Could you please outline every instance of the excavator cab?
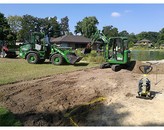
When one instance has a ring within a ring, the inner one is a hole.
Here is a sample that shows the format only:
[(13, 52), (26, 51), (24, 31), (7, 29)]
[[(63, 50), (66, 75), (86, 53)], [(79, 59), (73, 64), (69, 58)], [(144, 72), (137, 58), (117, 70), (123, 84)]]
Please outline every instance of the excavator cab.
[[(126, 57), (123, 56), (125, 55), (124, 52), (127, 48), (127, 41), (126, 43), (127, 39), (125, 38), (121, 38), (115, 37), (117, 38), (110, 38), (110, 40), (107, 46), (109, 46), (109, 49), (111, 45), (111, 50), (109, 50), (109, 52), (112, 51), (112, 53), (108, 55), (112, 55), (110, 56), (108, 56), (107, 60), (110, 60), (108, 59), (112, 60), (122, 62), (120, 61), (124, 62), (128, 62), (123, 60), (127, 60)], [(107, 52), (107, 50), (104, 51)]]
[(107, 67), (111, 67), (113, 71), (119, 71), (122, 67), (127, 65), (130, 61), (130, 50), (128, 50), (127, 38), (123, 37), (111, 37), (110, 39), (109, 37), (109, 42), (105, 43), (102, 44), (104, 44), (103, 48), (104, 52), (104, 57), (106, 61), (106, 62), (101, 65), (100, 68), (102, 69)]
[[(113, 71), (118, 71), (122, 68), (129, 66), (130, 60), (130, 50), (128, 48), (128, 39), (125, 37), (111, 37), (109, 38), (104, 35), (100, 30), (97, 30), (95, 34), (93, 35), (91, 39), (90, 48), (91, 48), (93, 44), (97, 41), (101, 41), (101, 44), (99, 46), (100, 50), (103, 50), (103, 55), (106, 62), (100, 65), (100, 67), (101, 69), (111, 67)], [(89, 48), (87, 47), (83, 50), (87, 50)]]

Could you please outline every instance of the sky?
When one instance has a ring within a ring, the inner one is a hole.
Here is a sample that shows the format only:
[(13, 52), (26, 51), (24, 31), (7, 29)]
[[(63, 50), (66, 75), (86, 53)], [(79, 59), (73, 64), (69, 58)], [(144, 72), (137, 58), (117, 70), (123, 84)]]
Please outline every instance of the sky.
[(127, 3), (117, 4), (109, 3), (105, 4), (101, 4), (97, 3), (93, 4), (86, 3), (88, 4), (74, 4), (70, 3), (66, 4), (59, 4), (55, 3), (51, 4), (14, 4), (6, 3), (8, 4), (0, 3), (0, 12), (4, 14), (6, 18), (7, 17), (11, 15), (13, 16), (15, 15), (22, 16), (27, 14), (30, 15), (41, 18), (58, 16), (57, 17), (59, 21), (59, 23), (61, 18), (68, 16), (69, 20), (69, 25), (70, 31), (74, 32), (77, 22), (82, 21), (84, 17), (94, 16), (98, 19), (99, 23), (98, 25), (98, 29), (102, 30), (103, 27), (111, 25), (118, 28), (119, 32), (125, 30), (126, 30), (130, 33), (134, 33), (137, 34), (144, 31), (152, 31), (159, 32), (163, 27), (164, 29), (164, 4), (125, 4)]

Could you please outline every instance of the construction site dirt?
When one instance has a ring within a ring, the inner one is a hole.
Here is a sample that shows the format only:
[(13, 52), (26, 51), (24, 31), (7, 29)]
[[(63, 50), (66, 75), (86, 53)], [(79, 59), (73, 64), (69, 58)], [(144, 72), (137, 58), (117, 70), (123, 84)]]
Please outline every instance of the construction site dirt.
[(113, 72), (110, 68), (104, 69), (95, 68), (85, 69), (77, 71), (41, 78), (29, 81), (23, 81), (16, 83), (4, 85), (0, 86), (0, 104), (8, 109), (21, 121), (24, 126), (163, 126), (164, 124), (164, 67), (163, 63), (157, 64), (154, 68), (152, 72), (147, 76), (151, 82), (151, 90), (155, 95), (154, 99), (150, 100), (138, 99), (136, 97), (138, 89), (138, 81), (142, 78), (142, 74), (139, 72), (138, 67), (141, 63), (137, 62), (134, 69), (131, 71), (123, 69), (117, 72)]

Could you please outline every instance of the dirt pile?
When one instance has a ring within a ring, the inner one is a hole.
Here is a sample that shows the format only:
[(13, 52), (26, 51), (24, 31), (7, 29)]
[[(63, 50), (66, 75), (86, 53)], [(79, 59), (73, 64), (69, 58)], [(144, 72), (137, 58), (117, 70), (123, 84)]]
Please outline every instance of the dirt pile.
[[(110, 68), (106, 69), (93, 68), (79, 71), (42, 78), (34, 80), (21, 82), (13, 84), (6, 85), (0, 86), (0, 104), (6, 107), (14, 113), (18, 119), (20, 119), (24, 126), (73, 126), (77, 125), (80, 126), (111, 126), (152, 125), (164, 125), (164, 110), (163, 112), (164, 104), (163, 105), (164, 98), (163, 94), (164, 90), (164, 84), (163, 86), (164, 74), (158, 74), (156, 79), (156, 74), (153, 73), (147, 76), (151, 80), (152, 86), (151, 90), (155, 92), (155, 98), (152, 100), (140, 100), (136, 98), (138, 82), (142, 75), (138, 70), (138, 66), (142, 63), (137, 62), (135, 67), (132, 72), (124, 69), (118, 72), (113, 72)], [(159, 73), (162, 73), (163, 66), (160, 64), (158, 65)], [(105, 100), (100, 100), (102, 96)]]
[[(157, 74), (155, 73), (160, 74), (164, 74), (164, 63), (159, 61), (154, 62), (154, 61), (151, 62), (150, 60), (150, 63), (152, 63), (153, 70), (149, 73), (152, 74)], [(149, 65), (149, 63), (148, 64), (145, 60), (145, 62), (141, 61), (136, 61), (134, 69), (131, 71), (134, 73), (142, 74), (143, 73), (139, 70), (139, 66), (144, 65)]]

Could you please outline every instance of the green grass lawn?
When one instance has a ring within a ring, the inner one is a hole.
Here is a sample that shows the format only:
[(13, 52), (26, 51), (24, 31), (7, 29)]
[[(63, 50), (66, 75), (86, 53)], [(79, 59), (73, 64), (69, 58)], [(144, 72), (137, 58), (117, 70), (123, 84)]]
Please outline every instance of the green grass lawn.
[(52, 75), (62, 73), (64, 73), (77, 70), (94, 67), (100, 65), (98, 64), (82, 62), (76, 63), (76, 65), (63, 65), (57, 66), (50, 64), (52, 63), (46, 62), (42, 64), (31, 64), (27, 63), (27, 61), (23, 59), (14, 59), (0, 58), (0, 85), (5, 84), (6, 84), (18, 81), (29, 80), (36, 78)]
[(5, 108), (1, 107), (0, 108), (0, 126), (21, 126), (22, 125), (20, 121), (16, 119), (12, 112), (11, 112)]

